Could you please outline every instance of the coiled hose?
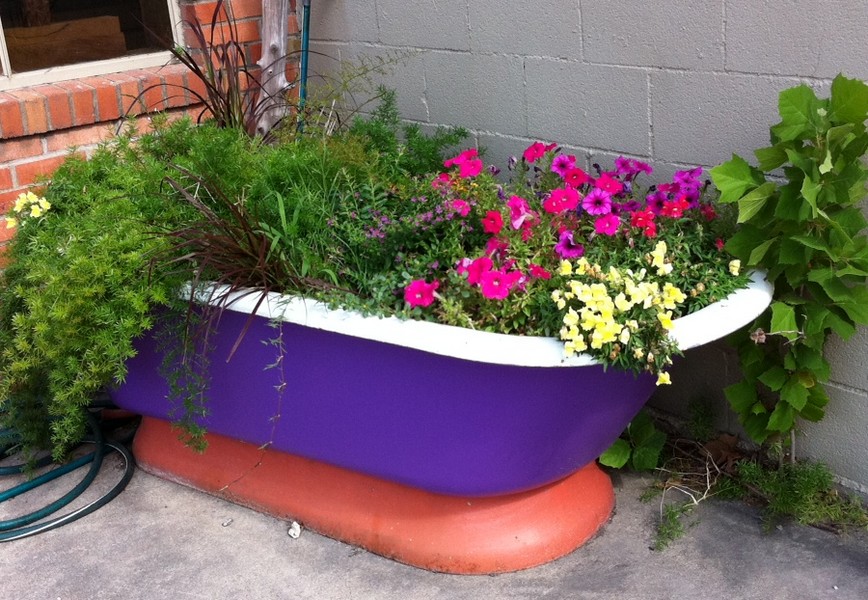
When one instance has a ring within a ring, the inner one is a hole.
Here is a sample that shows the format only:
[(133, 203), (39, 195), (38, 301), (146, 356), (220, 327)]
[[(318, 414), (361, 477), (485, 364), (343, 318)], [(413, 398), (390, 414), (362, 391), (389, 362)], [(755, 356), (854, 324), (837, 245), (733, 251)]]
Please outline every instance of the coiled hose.
[[(91, 513), (108, 503), (124, 489), (132, 477), (135, 465), (133, 457), (124, 445), (106, 440), (94, 416), (88, 412), (88, 421), (92, 434), (92, 439), (85, 441), (94, 445), (94, 450), (66, 464), (0, 493), (0, 502), (16, 497), (86, 465), (90, 465), (87, 473), (75, 487), (64, 495), (46, 506), (36, 511), (10, 520), (0, 521), (0, 542), (19, 539), (54, 529)], [(68, 513), (46, 521), (41, 521), (73, 501), (87, 489), (99, 472), (105, 453), (113, 450), (120, 454), (125, 464), (122, 478), (107, 492), (97, 499)], [(28, 466), (21, 464), (0, 467), (0, 475), (21, 474)], [(37, 467), (44, 466), (50, 462), (50, 458), (45, 457), (37, 462)]]

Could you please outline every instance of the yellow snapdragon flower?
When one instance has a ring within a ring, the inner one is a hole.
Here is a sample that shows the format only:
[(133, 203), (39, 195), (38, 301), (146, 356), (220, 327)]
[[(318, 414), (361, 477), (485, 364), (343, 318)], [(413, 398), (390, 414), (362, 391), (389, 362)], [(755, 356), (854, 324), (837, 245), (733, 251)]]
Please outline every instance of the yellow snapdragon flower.
[(657, 386), (664, 385), (671, 385), (671, 379), (669, 373), (665, 372), (660, 372), (657, 379), (656, 384)]
[(662, 292), (662, 304), (664, 308), (672, 310), (676, 308), (678, 304), (683, 303), (686, 299), (686, 295), (677, 287), (668, 282), (664, 284)]
[(729, 271), (733, 276), (737, 276), (740, 272), (741, 266), (741, 260), (735, 259), (729, 262)]
[(559, 274), (563, 276), (567, 276), (573, 274), (573, 268), (571, 263), (565, 259), (560, 262)]
[(668, 311), (664, 312), (657, 313), (657, 318), (659, 322), (660, 322), (664, 329), (668, 330), (672, 330), (674, 326), (672, 319), (672, 311)]

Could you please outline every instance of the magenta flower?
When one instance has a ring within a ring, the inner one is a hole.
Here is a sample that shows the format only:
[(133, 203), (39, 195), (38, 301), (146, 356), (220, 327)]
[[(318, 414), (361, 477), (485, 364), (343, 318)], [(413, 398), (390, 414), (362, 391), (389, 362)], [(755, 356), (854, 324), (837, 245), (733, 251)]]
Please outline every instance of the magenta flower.
[(528, 272), (530, 277), (534, 278), (547, 280), (551, 279), (551, 273), (541, 266), (536, 264), (531, 263), (529, 266), (529, 270)]
[(624, 188), (623, 184), (608, 173), (604, 173), (598, 177), (594, 183), (595, 187), (611, 195), (615, 195), (621, 192)]
[(561, 233), (557, 244), (555, 248), (556, 253), (564, 259), (568, 259), (581, 257), (584, 253), (584, 248), (581, 244), (577, 244), (574, 240), (574, 236), (573, 232), (568, 230)]
[(511, 279), (504, 271), (498, 270), (491, 270), (482, 274), (481, 285), (481, 292), (483, 296), (489, 299), (503, 300), (509, 295)]
[(557, 144), (552, 144), (546, 145), (538, 141), (530, 145), (523, 153), (523, 158), (529, 163), (535, 162), (544, 156), (545, 153), (555, 148)]
[(457, 199), (452, 202), (452, 209), (463, 217), (465, 217), (470, 213), (471, 207), (465, 200)]
[(489, 256), (494, 256), (499, 253), (504, 252), (509, 248), (509, 243), (507, 241), (495, 236), (493, 236), (487, 241), (486, 246), (486, 254)]
[(577, 188), (590, 181), (590, 176), (580, 168), (574, 166), (565, 173), (563, 177), (566, 184), (574, 188)]
[(451, 183), (451, 179), (448, 173), (440, 173), (432, 182), (432, 187), (436, 189), (443, 187), (444, 188), (449, 187)]
[(575, 166), (576, 157), (573, 155), (568, 155), (558, 154), (553, 160), (551, 170), (563, 178), (566, 176), (567, 172)]
[(475, 177), (481, 173), (484, 167), (484, 165), (481, 159), (473, 159), (460, 164), (459, 169), (459, 174), (461, 178), (470, 178)]
[(519, 196), (513, 195), (507, 203), (507, 205), (510, 209), (511, 213), (511, 222), (513, 229), (518, 229), (522, 227), (526, 221), (531, 220), (535, 215), (530, 209), (528, 202)]
[(478, 152), (476, 148), (471, 148), (466, 150), (455, 157), (448, 159), (444, 161), (444, 167), (449, 168), (456, 166), (477, 158)]
[(599, 188), (596, 188), (586, 195), (582, 202), (582, 208), (591, 215), (603, 215), (611, 212), (612, 200), (610, 194)]
[(615, 172), (619, 175), (623, 175), (630, 179), (633, 178), (641, 172), (648, 174), (651, 174), (653, 170), (648, 164), (634, 159), (629, 159), (621, 156), (615, 159)]
[(418, 307), (416, 306), (426, 307), (433, 303), (435, 296), (435, 292), (439, 286), (439, 282), (435, 280), (431, 284), (422, 279), (413, 281), (405, 287), (404, 294), (405, 301), (412, 307)]
[(484, 256), (473, 260), (467, 267), (468, 281), (472, 286), (480, 283), (482, 276), (492, 268), (493, 264), (492, 260), (486, 256)]
[(658, 215), (662, 213), (665, 204), (668, 200), (668, 196), (666, 192), (658, 188), (656, 191), (646, 196), (646, 205), (651, 212)]
[(610, 213), (596, 219), (594, 225), (596, 233), (614, 237), (618, 230), (620, 225), (620, 220), (619, 216)]
[(482, 220), (482, 224), (484, 232), (495, 235), (499, 233), (503, 226), (503, 217), (499, 211), (488, 211)]
[(550, 194), (543, 203), (543, 207), (546, 212), (554, 214), (558, 214), (576, 209), (579, 202), (579, 195), (577, 191), (571, 188), (555, 188)]
[(478, 151), (474, 147), (459, 154), (458, 156), (445, 160), (443, 164), (447, 169), (455, 166), (459, 166), (459, 176), (462, 178), (469, 178), (477, 176), (482, 172), (484, 165), (482, 161), (478, 158)]

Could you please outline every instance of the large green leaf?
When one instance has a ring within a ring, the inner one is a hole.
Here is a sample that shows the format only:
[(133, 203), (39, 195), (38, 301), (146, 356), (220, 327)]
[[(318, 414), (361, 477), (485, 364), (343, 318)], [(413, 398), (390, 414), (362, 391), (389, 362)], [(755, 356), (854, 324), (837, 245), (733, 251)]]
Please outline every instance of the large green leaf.
[(785, 148), (779, 145), (758, 149), (754, 152), (760, 169), (767, 172), (772, 171), (780, 167), (787, 162), (788, 158)]
[[(808, 390), (797, 377), (790, 377), (780, 390), (780, 395), (781, 399), (793, 407), (796, 411), (800, 411), (804, 407), (807, 402), (808, 396)], [(779, 404), (772, 416), (773, 421), (778, 410)]]
[(758, 379), (773, 391), (777, 391), (781, 389), (788, 379), (789, 376), (786, 370), (780, 366), (775, 365), (762, 374)]
[(745, 225), (738, 230), (726, 243), (725, 248), (730, 253), (746, 262), (753, 250), (767, 238), (765, 232), (751, 225)]
[(816, 124), (819, 117), (816, 111), (822, 107), (814, 92), (809, 86), (803, 84), (781, 92), (778, 105), (781, 118), (781, 122), (771, 128), (773, 135), (782, 141), (787, 141), (812, 137), (816, 131)]
[(621, 468), (627, 463), (630, 457), (631, 450), (627, 441), (619, 438), (599, 457), (599, 462), (604, 465), (614, 468)]
[(804, 265), (806, 261), (806, 252), (804, 246), (788, 238), (781, 240), (779, 252), (778, 263), (785, 265)]
[(795, 410), (791, 404), (784, 402), (779, 402), (768, 420), (768, 429), (772, 431), (783, 432), (787, 432), (793, 427), (795, 419)]
[(724, 203), (731, 203), (740, 199), (747, 191), (759, 186), (765, 182), (765, 178), (762, 172), (753, 167), (738, 155), (733, 154), (733, 159), (711, 169), (710, 174), (715, 185), (721, 193), (720, 201)]
[(747, 263), (747, 266), (751, 267), (759, 265), (772, 245), (778, 238), (773, 238), (764, 242), (752, 250)]
[(769, 199), (774, 193), (777, 187), (774, 182), (767, 182), (755, 189), (738, 200), (739, 211), (737, 223), (743, 223), (748, 221), (759, 213), (764, 207)]
[(757, 394), (756, 389), (753, 383), (749, 381), (744, 380), (740, 382), (727, 387), (724, 391), (726, 397), (735, 412), (743, 415), (750, 413), (751, 408), (757, 400)]
[(801, 190), (802, 195), (812, 208), (812, 213), (815, 218), (818, 214), (817, 196), (821, 188), (821, 183), (813, 180), (810, 176), (806, 176), (803, 182)]
[(839, 74), (834, 80), (831, 87), (830, 112), (830, 119), (836, 122), (845, 122), (861, 124), (868, 118), (868, 85), (856, 79), (849, 79)]
[(790, 306), (781, 302), (774, 302), (771, 306), (772, 314), (771, 325), (772, 333), (780, 335), (791, 341), (795, 340), (799, 336), (794, 309)]

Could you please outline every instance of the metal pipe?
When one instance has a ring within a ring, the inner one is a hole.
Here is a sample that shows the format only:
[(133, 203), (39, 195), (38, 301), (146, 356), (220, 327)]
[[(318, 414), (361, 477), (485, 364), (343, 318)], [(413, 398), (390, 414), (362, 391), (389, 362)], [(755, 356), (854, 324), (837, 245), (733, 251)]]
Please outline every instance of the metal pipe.
[(304, 125), (304, 119), (303, 112), (305, 107), (307, 95), (307, 81), (308, 73), (310, 14), (310, 6), (311, 0), (302, 0), (303, 13), (302, 18), (301, 60), (300, 75), (299, 104), (299, 114), (298, 131), (302, 133)]

